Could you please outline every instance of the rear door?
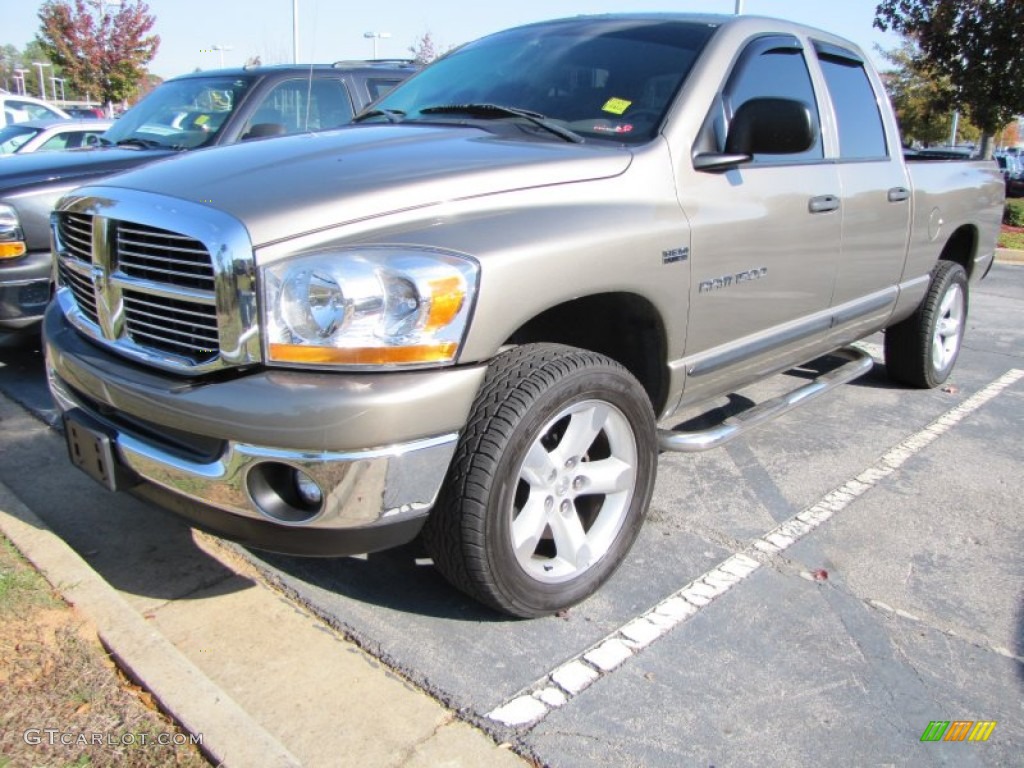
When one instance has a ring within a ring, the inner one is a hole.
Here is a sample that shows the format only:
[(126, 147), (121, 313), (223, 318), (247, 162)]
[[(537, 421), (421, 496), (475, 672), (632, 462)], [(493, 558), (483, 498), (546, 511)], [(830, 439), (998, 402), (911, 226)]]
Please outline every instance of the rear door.
[(690, 221), (692, 234), (692, 265), (691, 306), (686, 349), (686, 400), (702, 397), (743, 380), (755, 379), (784, 359), (805, 359), (800, 350), (829, 333), (829, 309), (840, 248), (841, 226), (839, 173), (834, 163), (826, 159), (819, 110), (803, 44), (791, 35), (776, 35), (752, 40), (738, 57), (706, 121), (700, 141), (711, 139), (722, 152), (729, 121), (743, 103), (752, 98), (770, 97), (800, 100), (810, 109), (818, 139), (808, 151), (790, 155), (756, 156), (752, 161), (728, 172), (686, 172), (680, 183), (680, 202)]
[(875, 324), (880, 316), (888, 314), (897, 297), (897, 287), (904, 268), (911, 212), (911, 188), (894, 125), (888, 137), (881, 102), (884, 96), (874, 85), (863, 60), (854, 52), (816, 41), (815, 48), (828, 93), (837, 145), (828, 149), (837, 159), (842, 201), (842, 248), (837, 271), (833, 305), (837, 310), (837, 325), (845, 327), (846, 333)]

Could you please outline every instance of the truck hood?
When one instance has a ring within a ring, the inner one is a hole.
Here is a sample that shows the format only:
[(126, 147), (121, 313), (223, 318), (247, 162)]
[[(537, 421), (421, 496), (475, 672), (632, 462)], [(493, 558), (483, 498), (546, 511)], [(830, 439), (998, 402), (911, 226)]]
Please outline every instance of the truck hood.
[(172, 150), (137, 149), (133, 148), (101, 148), (58, 152), (41, 152), (7, 156), (0, 159), (0, 193), (48, 182), (85, 183), (95, 178), (130, 169), (177, 153)]
[(422, 125), (356, 125), (339, 130), (246, 143), (184, 155), (169, 162), (158, 163), (105, 181), (104, 185), (179, 197), (223, 210), (245, 223), (254, 247), (367, 218), (463, 199), (521, 189), (611, 177), (623, 173), (631, 162), (632, 152), (616, 146), (592, 146), (494, 134), (475, 127)]

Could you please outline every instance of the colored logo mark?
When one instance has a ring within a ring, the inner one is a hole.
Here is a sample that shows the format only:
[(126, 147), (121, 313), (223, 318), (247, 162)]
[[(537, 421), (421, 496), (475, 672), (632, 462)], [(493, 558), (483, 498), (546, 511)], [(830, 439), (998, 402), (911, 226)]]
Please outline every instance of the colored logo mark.
[(940, 741), (955, 742), (961, 742), (965, 741), (976, 742), (987, 741), (997, 725), (997, 721), (931, 721), (923, 732), (920, 741), (925, 742), (936, 742)]

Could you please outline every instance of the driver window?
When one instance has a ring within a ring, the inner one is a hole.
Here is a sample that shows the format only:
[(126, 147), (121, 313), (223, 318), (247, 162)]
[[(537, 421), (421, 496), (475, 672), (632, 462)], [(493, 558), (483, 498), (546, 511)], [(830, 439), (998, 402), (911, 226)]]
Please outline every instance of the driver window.
[(289, 80), (279, 84), (270, 91), (259, 105), (243, 131), (242, 138), (248, 139), (290, 134), (308, 131), (316, 131), (339, 127), (349, 122), (354, 115), (347, 91), (339, 78), (322, 78), (311, 81), (307, 78)]

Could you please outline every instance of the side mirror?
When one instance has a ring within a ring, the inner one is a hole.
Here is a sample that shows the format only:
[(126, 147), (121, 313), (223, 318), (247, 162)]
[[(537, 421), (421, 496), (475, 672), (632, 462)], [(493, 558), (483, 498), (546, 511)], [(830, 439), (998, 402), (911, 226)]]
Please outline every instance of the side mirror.
[(731, 154), (793, 154), (805, 152), (813, 146), (816, 139), (816, 133), (809, 108), (805, 103), (794, 100), (774, 98), (760, 98), (747, 101), (738, 109), (730, 125), (725, 152)]
[(757, 98), (745, 102), (737, 111), (730, 124), (724, 153), (700, 153), (694, 159), (694, 167), (698, 170), (726, 170), (748, 161), (756, 154), (781, 155), (805, 152), (813, 146), (817, 137), (810, 109), (805, 103), (795, 100), (775, 98)]

